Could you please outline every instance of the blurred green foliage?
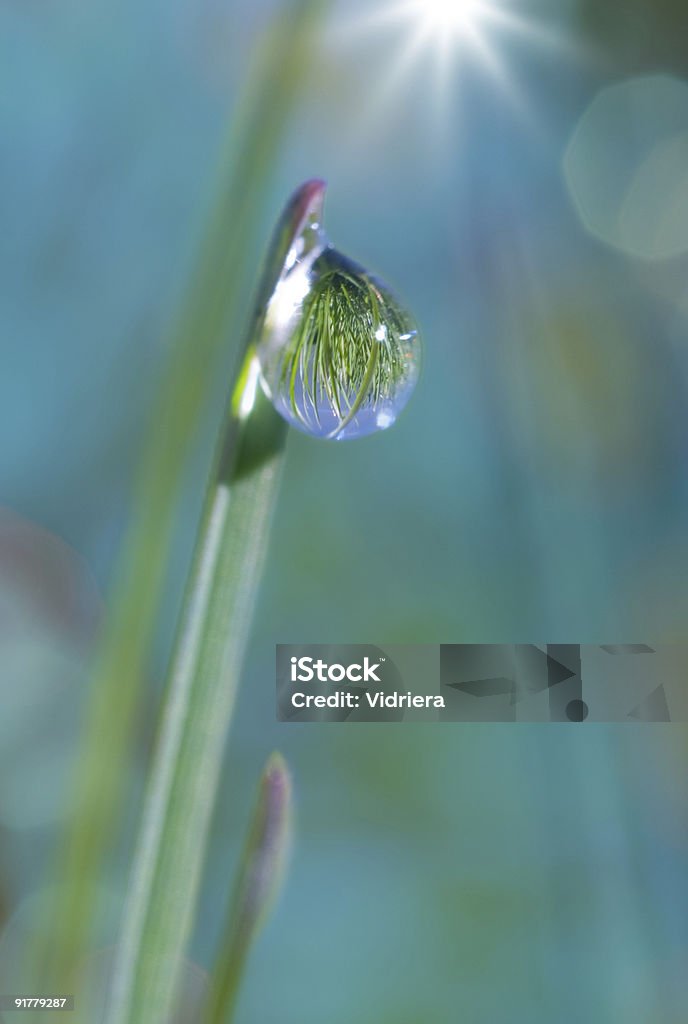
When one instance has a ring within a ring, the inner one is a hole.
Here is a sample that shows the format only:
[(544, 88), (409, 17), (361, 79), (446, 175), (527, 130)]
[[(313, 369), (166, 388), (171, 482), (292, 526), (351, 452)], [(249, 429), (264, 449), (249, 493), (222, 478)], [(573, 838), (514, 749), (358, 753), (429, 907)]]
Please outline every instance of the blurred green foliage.
[(688, 25), (688, 15), (684, 4), (679, 0), (612, 0), (599, 4), (592, 0), (579, 0), (582, 25), (596, 45), (610, 61), (627, 73), (651, 72), (660, 67), (666, 70), (685, 71), (688, 59), (683, 41)]

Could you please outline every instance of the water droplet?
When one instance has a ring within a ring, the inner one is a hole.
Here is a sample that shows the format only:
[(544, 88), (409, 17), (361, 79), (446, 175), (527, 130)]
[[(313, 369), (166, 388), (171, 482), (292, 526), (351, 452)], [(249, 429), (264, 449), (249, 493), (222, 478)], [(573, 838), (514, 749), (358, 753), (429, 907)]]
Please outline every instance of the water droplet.
[(390, 427), (408, 401), (417, 380), (420, 363), (420, 342), (414, 321), (385, 285), (331, 246), (322, 229), (322, 210), (314, 208), (290, 247), (277, 284), (268, 303), (264, 324), (257, 350), (263, 388), (280, 415), (296, 428), (317, 437), (339, 440), (360, 437)]

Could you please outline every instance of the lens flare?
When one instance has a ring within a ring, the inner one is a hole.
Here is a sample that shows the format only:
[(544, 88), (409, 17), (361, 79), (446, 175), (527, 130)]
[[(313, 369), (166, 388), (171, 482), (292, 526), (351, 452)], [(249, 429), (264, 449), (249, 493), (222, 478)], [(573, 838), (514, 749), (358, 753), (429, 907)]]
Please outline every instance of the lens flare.
[(474, 32), (481, 16), (486, 13), (484, 0), (415, 0), (409, 7), (409, 13), (417, 16), (420, 23), (433, 32), (443, 33), (447, 31), (459, 34)]
[(390, 108), (398, 104), (400, 94), (406, 89), (426, 92), (430, 100), (427, 122), (431, 132), (439, 141), (450, 130), (455, 143), (457, 126), (456, 104), (461, 102), (459, 79), (466, 75), (481, 74), (524, 123), (534, 128), (530, 100), (523, 93), (510, 68), (508, 47), (532, 46), (560, 53), (563, 58), (578, 59), (577, 49), (555, 19), (543, 20), (532, 17), (523, 0), (378, 0), (372, 4), (347, 4), (347, 12), (333, 27), (332, 42), (338, 48), (354, 41), (362, 53), (373, 38), (379, 47), (378, 54), (367, 58), (368, 66), (377, 70), (374, 90), (367, 96), (365, 110), (356, 112), (356, 140), (373, 137), (376, 128), (388, 118)]

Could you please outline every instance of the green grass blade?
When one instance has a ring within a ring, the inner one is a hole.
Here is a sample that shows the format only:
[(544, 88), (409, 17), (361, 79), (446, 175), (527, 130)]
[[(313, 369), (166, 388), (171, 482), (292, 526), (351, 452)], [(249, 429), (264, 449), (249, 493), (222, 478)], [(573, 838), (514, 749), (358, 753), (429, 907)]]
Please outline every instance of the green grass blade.
[(230, 905), (214, 969), (211, 974), (211, 987), (202, 1024), (230, 1024), (234, 1010), (245, 963), (252, 944), (279, 890), (289, 849), (291, 828), (291, 781), (287, 767), (280, 754), (274, 754), (268, 762), (261, 779), (255, 812), (244, 850), (233, 899)]
[[(259, 310), (232, 402), (209, 490), (168, 686), (159, 741), (153, 764), (113, 979), (107, 1024), (164, 1024), (174, 1003), (176, 975), (191, 929), (222, 756), (267, 543), (267, 538), (287, 426), (260, 389), (253, 343), (260, 334), (264, 318)], [(310, 181), (294, 195), (277, 230), (260, 295), (270, 296), (291, 243), (315, 204), (321, 204), (324, 184)]]

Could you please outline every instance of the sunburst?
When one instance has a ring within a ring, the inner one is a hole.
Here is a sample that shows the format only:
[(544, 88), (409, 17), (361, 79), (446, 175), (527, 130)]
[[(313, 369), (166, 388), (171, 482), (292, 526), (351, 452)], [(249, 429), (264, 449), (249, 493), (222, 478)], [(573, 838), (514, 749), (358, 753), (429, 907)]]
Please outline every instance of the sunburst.
[(449, 121), (456, 127), (456, 119), (451, 110), (456, 91), (456, 81), (459, 71), (469, 67), (486, 74), (505, 99), (524, 120), (530, 120), (531, 112), (508, 65), (506, 39), (567, 51), (571, 48), (564, 36), (547, 25), (526, 14), (519, 0), (380, 0), (361, 14), (346, 15), (336, 26), (336, 39), (340, 44), (348, 39), (379, 38), (382, 46), (374, 94), (368, 97), (365, 110), (357, 113), (358, 129), (367, 135), (396, 100), (400, 91), (420, 75), (428, 88), (435, 94), (436, 103), (427, 113), (441, 135), (445, 134)]

